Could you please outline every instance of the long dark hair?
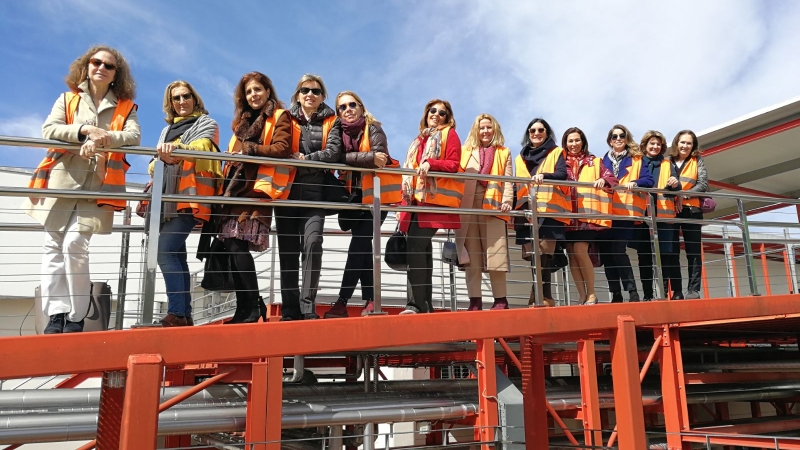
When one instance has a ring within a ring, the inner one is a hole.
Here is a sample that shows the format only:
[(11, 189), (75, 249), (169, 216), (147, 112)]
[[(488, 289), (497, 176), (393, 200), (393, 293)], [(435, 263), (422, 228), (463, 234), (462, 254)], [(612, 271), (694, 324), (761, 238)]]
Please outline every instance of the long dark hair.
[(561, 147), (567, 152), (567, 144), (568, 136), (573, 133), (579, 133), (582, 143), (581, 153), (581, 157), (585, 157), (588, 153), (589, 144), (585, 134), (580, 128), (576, 127), (571, 127), (564, 132), (562, 139)]
[(241, 120), (243, 113), (247, 112), (254, 113), (255, 111), (251, 108), (246, 99), (245, 88), (246, 84), (252, 80), (259, 82), (263, 87), (269, 91), (269, 95), (264, 107), (266, 107), (272, 103), (275, 108), (285, 108), (285, 105), (277, 97), (276, 91), (270, 78), (262, 73), (258, 72), (251, 72), (246, 74), (241, 78), (234, 91), (234, 104), (235, 108), (232, 123), (232, 129), (235, 133), (237, 127)]
[(545, 127), (547, 135), (545, 139), (550, 138), (555, 139), (553, 129), (547, 121), (542, 118), (535, 118), (530, 121), (525, 130), (523, 138), (521, 142), (522, 147), (526, 147), (530, 144), (532, 147), (532, 142), (530, 141), (529, 130), (531, 126), (535, 123), (539, 122)]

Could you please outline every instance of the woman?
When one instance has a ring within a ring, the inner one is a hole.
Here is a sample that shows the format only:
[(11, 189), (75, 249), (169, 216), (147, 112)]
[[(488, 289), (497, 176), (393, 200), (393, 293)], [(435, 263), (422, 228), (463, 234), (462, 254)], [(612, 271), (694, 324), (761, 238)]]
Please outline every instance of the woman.
[[(555, 143), (553, 130), (547, 121), (541, 118), (534, 118), (528, 125), (521, 143), (522, 149), (516, 159), (515, 168), (517, 177), (529, 179), (535, 186), (535, 198), (537, 211), (548, 213), (566, 213), (572, 211), (568, 199), (568, 188), (542, 184), (544, 180), (567, 180), (566, 162), (563, 149)], [(539, 251), (543, 290), (542, 304), (552, 307), (556, 304), (552, 294), (551, 278), (552, 263), (557, 241), (565, 238), (564, 225), (570, 221), (566, 218), (539, 218), (538, 222), (539, 228)], [(534, 252), (531, 247), (532, 234), (530, 225), (526, 222), (515, 225), (517, 245), (523, 245), (523, 259), (530, 260)], [(530, 208), (528, 183), (519, 183), (517, 190), (517, 209), (526, 209)], [(533, 305), (536, 298), (536, 289), (533, 285), (528, 305)]]
[[(158, 155), (165, 164), (163, 193), (168, 194), (211, 196), (216, 195), (216, 185), (222, 174), (219, 161), (204, 159), (184, 159), (171, 155), (175, 148), (214, 152), (218, 152), (219, 132), (217, 122), (209, 117), (201, 97), (188, 82), (180, 80), (169, 84), (164, 93), (163, 107), (168, 125), (162, 130), (157, 146)], [(175, 203), (165, 202), (162, 206), (161, 223), (158, 246), (158, 264), (164, 278), (168, 300), (168, 314), (159, 322), (165, 327), (193, 325), (191, 314), (192, 288), (187, 260), (186, 241), (194, 226), (211, 220), (211, 205), (206, 203)], [(155, 159), (149, 169), (152, 175)]]
[[(403, 176), (403, 199), (405, 204), (446, 208), (456, 208), (460, 206), (463, 193), (463, 183), (450, 178), (440, 178), (433, 176), (428, 176), (429, 172), (442, 172), (455, 173), (460, 171), (461, 149), (461, 142), (455, 130), (456, 124), (450, 103), (444, 100), (434, 99), (426, 103), (419, 127), (419, 136), (414, 139), (409, 147), (403, 167), (415, 170), (416, 176)], [(400, 231), (407, 233), (407, 307), (399, 314), (412, 314), (422, 312), (433, 312), (432, 301), (432, 281), (433, 271), (432, 238), (439, 229), (458, 229), (462, 226), (458, 215), (441, 213), (414, 212), (416, 213), (399, 213)]]
[[(510, 220), (510, 216), (500, 214), (493, 216), (484, 215), (462, 216), (462, 227), (455, 233), (460, 265), (466, 266), (466, 280), (469, 299), (469, 312), (483, 309), (481, 282), (483, 271), (488, 272), (491, 284), (494, 301), (491, 310), (508, 309), (506, 281), (506, 274), (510, 269), (507, 236), (507, 224)], [(509, 149), (504, 146), (504, 138), (500, 125), (494, 117), (485, 113), (479, 115), (475, 120), (461, 152), (461, 167), (468, 173), (513, 177), (512, 160)], [(468, 209), (486, 209), (507, 213), (512, 209), (513, 197), (513, 187), (512, 182), (467, 180), (464, 184), (464, 193), (460, 207)]]
[[(588, 142), (583, 131), (576, 127), (567, 129), (562, 137), (562, 148), (567, 149), (566, 161), (567, 179), (588, 184), (592, 183), (594, 187), (583, 186), (570, 188), (572, 213), (611, 215), (611, 193), (608, 189), (616, 186), (618, 182), (614, 174), (603, 165), (601, 159), (588, 152)], [(570, 220), (566, 227), (565, 239), (571, 273), (579, 295), (579, 304), (597, 304), (594, 282), (595, 278), (594, 267), (589, 254), (589, 245), (595, 241), (598, 232), (606, 230), (611, 226), (611, 220), (603, 219), (581, 218)]]
[[(672, 168), (669, 160), (664, 158), (664, 153), (667, 149), (665, 137), (661, 132), (651, 130), (644, 135), (641, 141), (640, 148), (644, 149), (643, 164), (647, 166), (656, 182), (656, 189), (680, 190), (680, 184), (678, 178), (678, 172)], [(672, 264), (669, 257), (672, 245), (674, 230), (674, 225), (662, 219), (675, 218), (674, 197), (661, 194), (652, 194), (655, 201), (657, 214), (656, 229), (658, 233), (662, 272), (665, 288), (664, 292), (669, 292), (668, 286), (675, 286), (676, 280), (680, 284), (680, 272), (674, 273), (677, 266)], [(634, 225), (634, 234), (629, 246), (637, 250), (638, 256), (640, 278), (643, 289), (643, 301), (650, 301), (654, 299), (653, 283), (654, 279), (653, 262), (653, 251), (650, 225), (645, 223)]]
[[(379, 122), (367, 111), (361, 98), (353, 91), (343, 91), (337, 95), (335, 105), (341, 122), (343, 147), (345, 152), (345, 163), (352, 166), (371, 168), (384, 168), (391, 160), (388, 153), (386, 136)], [(352, 235), (338, 299), (331, 309), (324, 314), (324, 318), (339, 318), (348, 317), (347, 305), (360, 279), (362, 288), (362, 299), (366, 302), (361, 314), (366, 315), (374, 311), (373, 298), (373, 214), (368, 211), (361, 211), (357, 220), (352, 221), (348, 224)], [(373, 176), (366, 172), (350, 171), (342, 175), (356, 203), (372, 204), (371, 192)], [(398, 203), (400, 199), (399, 177), (391, 175), (381, 174), (381, 202)], [(381, 223), (387, 215), (384, 211), (381, 215)], [(389, 182), (390, 178), (394, 178), (396, 182)]]
[[(241, 78), (234, 92), (235, 109), (232, 124), (233, 135), (228, 148), (228, 153), (275, 158), (290, 158), (291, 122), (282, 102), (278, 98), (271, 79), (260, 72), (250, 72)], [(250, 205), (225, 205), (219, 235), (231, 259), (232, 273), (236, 291), (236, 310), (232, 319), (225, 323), (256, 323), (261, 314), (258, 281), (251, 251), (262, 252), (268, 248), (272, 211), (272, 206)], [(223, 195), (229, 197), (264, 198), (280, 198), (287, 183), (278, 176), (281, 167), (251, 163), (230, 163), (226, 163)]]
[[(320, 319), (316, 312), (315, 300), (320, 278), (324, 221), (326, 210), (321, 208), (281, 207), (276, 209), (276, 214), (281, 276), (282, 320)], [(342, 156), (341, 122), (334, 112), (324, 101), (327, 97), (327, 91), (321, 78), (316, 75), (306, 74), (299, 80), (292, 98), (293, 103), (289, 112), (292, 124), (291, 156), (295, 159), (334, 163), (341, 162)], [(324, 200), (325, 169), (299, 167), (293, 171), (293, 179), (287, 199), (320, 202)], [(301, 253), (303, 277), (302, 291), (298, 287)]]
[(615, 190), (612, 199), (612, 212), (614, 216), (623, 216), (623, 218), (612, 220), (611, 229), (598, 237), (598, 249), (612, 296), (612, 302), (623, 302), (622, 289), (628, 290), (630, 303), (640, 301), (629, 257), (626, 252), (626, 246), (632, 237), (635, 217), (644, 217), (646, 210), (647, 198), (645, 193), (630, 192), (635, 187), (651, 188), (654, 184), (654, 180), (646, 164), (642, 164), (642, 152), (629, 130), (625, 126), (617, 124), (609, 130), (606, 141), (610, 148), (603, 159), (604, 166), (611, 171), (625, 190)]
[[(125, 173), (129, 166), (122, 153), (105, 152), (106, 149), (140, 144), (140, 130), (134, 103), (135, 85), (127, 62), (117, 50), (103, 45), (92, 47), (71, 64), (65, 81), (70, 91), (59, 96), (42, 128), (43, 137), (81, 145), (80, 150), (49, 149), (47, 155), (34, 172), (29, 187), (112, 192), (125, 192)], [(89, 242), (93, 234), (107, 234), (111, 232), (114, 211), (125, 209), (125, 200), (58, 198), (29, 198), (23, 205), (29, 215), (41, 223), (46, 230), (43, 252), (41, 290), (42, 308), (49, 319), (44, 334), (81, 332), (90, 306)]]
[[(699, 193), (706, 192), (708, 188), (708, 176), (703, 158), (701, 156), (697, 137), (692, 130), (683, 130), (677, 133), (667, 156), (671, 159), (672, 168), (679, 176), (681, 191), (689, 193)], [(702, 246), (701, 241), (701, 224), (678, 223), (675, 227), (671, 259), (675, 272), (676, 280), (672, 287), (672, 299), (681, 298), (682, 287), (678, 264), (680, 248), (678, 241), (678, 229), (682, 233), (688, 266), (688, 286), (685, 299), (700, 299), (702, 266), (701, 257)], [(679, 200), (676, 218), (702, 220), (701, 202), (698, 196), (683, 196)]]

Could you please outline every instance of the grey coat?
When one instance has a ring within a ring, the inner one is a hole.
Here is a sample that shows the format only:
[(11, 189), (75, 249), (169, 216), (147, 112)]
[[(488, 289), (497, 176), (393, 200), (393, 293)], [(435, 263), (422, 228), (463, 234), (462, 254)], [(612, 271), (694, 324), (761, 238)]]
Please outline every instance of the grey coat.
[[(28, 199), (22, 205), (25, 212), (51, 231), (64, 231), (72, 212), (76, 210), (80, 233), (110, 234), (113, 221), (113, 211), (109, 206), (99, 207), (95, 200), (86, 200), (67, 198), (44, 198)], [(65, 96), (60, 95), (42, 127), (43, 138), (63, 141), (78, 144), (85, 139), (79, 133), (81, 125), (90, 124), (109, 130), (118, 99), (113, 92), (109, 91), (96, 110), (89, 93), (88, 80), (80, 86), (80, 101), (72, 124), (66, 124)], [(49, 175), (48, 188), (57, 189), (99, 191), (105, 177), (105, 164), (101, 158), (97, 164), (80, 157), (78, 150), (68, 150), (59, 159)], [(108, 131), (111, 139), (111, 148), (115, 148), (140, 144), (141, 136), (135, 108), (130, 114), (122, 131)]]

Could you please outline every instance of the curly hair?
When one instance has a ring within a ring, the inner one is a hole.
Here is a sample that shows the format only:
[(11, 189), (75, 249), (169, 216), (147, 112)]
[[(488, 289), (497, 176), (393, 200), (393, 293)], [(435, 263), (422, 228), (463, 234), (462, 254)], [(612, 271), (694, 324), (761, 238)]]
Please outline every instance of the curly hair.
[(615, 124), (608, 132), (606, 141), (610, 148), (611, 146), (611, 137), (615, 129), (619, 129), (623, 131), (626, 135), (625, 140), (625, 148), (627, 149), (631, 156), (643, 156), (643, 152), (635, 141), (632, 134), (628, 128), (620, 124)]
[(661, 148), (660, 154), (664, 155), (667, 150), (668, 150), (667, 143), (665, 136), (660, 132), (655, 130), (648, 130), (641, 139), (640, 144), (640, 148), (644, 152), (649, 144), (650, 140), (655, 138), (660, 142)]
[(277, 94), (273, 84), (270, 78), (262, 73), (255, 71), (246, 74), (241, 78), (234, 91), (234, 104), (235, 108), (232, 123), (232, 128), (235, 132), (237, 126), (241, 120), (242, 114), (247, 112), (251, 113), (255, 112), (250, 106), (246, 98), (245, 88), (247, 83), (254, 80), (261, 84), (269, 92), (267, 101), (265, 103), (265, 108), (272, 104), (276, 108), (285, 109), (285, 105), (277, 98)]
[(136, 86), (130, 71), (130, 68), (127, 62), (120, 52), (113, 48), (105, 45), (95, 45), (88, 50), (71, 64), (67, 75), (64, 80), (71, 91), (77, 92), (81, 83), (87, 79), (89, 73), (88, 66), (90, 58), (100, 51), (105, 51), (112, 54), (115, 58), (117, 67), (114, 73), (114, 79), (110, 86), (110, 90), (116, 95), (118, 99), (128, 99), (133, 100), (136, 95)]

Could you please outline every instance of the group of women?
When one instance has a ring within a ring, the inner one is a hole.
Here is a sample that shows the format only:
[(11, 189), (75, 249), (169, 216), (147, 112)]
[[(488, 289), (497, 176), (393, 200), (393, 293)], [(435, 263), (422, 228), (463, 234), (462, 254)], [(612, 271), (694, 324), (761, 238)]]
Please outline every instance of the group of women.
[[(627, 128), (616, 124), (608, 133), (609, 152), (601, 159), (589, 154), (586, 135), (578, 127), (566, 130), (559, 146), (552, 128), (542, 117), (531, 120), (522, 138), (522, 149), (513, 162), (499, 123), (489, 113), (477, 116), (462, 147), (450, 102), (436, 98), (425, 105), (417, 136), (408, 148), (403, 167), (415, 170), (415, 175), (381, 174), (380, 203), (491, 210), (497, 214), (464, 216), (452, 213), (424, 211), (398, 213), (399, 229), (407, 234), (407, 305), (403, 313), (432, 312), (432, 239), (439, 229), (454, 230), (458, 264), (465, 269), (471, 310), (482, 310), (481, 276), (488, 271), (494, 299), (492, 309), (507, 309), (506, 274), (510, 269), (507, 230), (512, 222), (526, 258), (532, 258), (530, 225), (511, 221), (509, 211), (535, 207), (545, 213), (591, 213), (621, 216), (623, 220), (540, 218), (537, 226), (544, 305), (554, 306), (550, 277), (559, 242), (567, 249), (571, 271), (583, 304), (597, 303), (590, 247), (596, 246), (604, 266), (614, 301), (623, 301), (622, 288), (629, 292), (630, 301), (640, 300), (624, 245), (637, 241), (645, 300), (653, 299), (652, 253), (648, 228), (636, 220), (647, 213), (648, 195), (630, 190), (635, 187), (654, 187), (675, 191), (704, 192), (708, 179), (695, 135), (687, 129), (678, 133), (669, 149), (662, 133), (650, 131), (638, 146)], [(373, 204), (373, 173), (341, 170), (336, 179), (325, 163), (341, 163), (364, 168), (400, 167), (388, 154), (386, 134), (356, 93), (347, 90), (338, 95), (332, 108), (325, 103), (328, 93), (321, 77), (306, 74), (299, 80), (288, 106), (281, 102), (269, 77), (256, 71), (243, 75), (235, 89), (231, 139), (226, 150), (231, 154), (310, 161), (316, 164), (292, 166), (233, 162), (222, 168), (218, 161), (175, 155), (174, 149), (219, 152), (219, 126), (209, 115), (198, 92), (186, 81), (171, 82), (165, 89), (163, 107), (167, 124), (159, 138), (156, 152), (165, 165), (162, 191), (167, 194), (298, 200), (318, 203), (328, 200), (331, 184), (345, 186), (351, 202)], [(317, 320), (315, 301), (320, 279), (325, 207), (272, 207), (269, 202), (232, 203), (212, 212), (212, 205), (199, 202), (166, 203), (160, 218), (158, 263), (165, 279), (169, 312), (160, 322), (167, 327), (192, 325), (190, 284), (185, 240), (195, 227), (210, 223), (229, 258), (236, 292), (236, 311), (229, 323), (255, 323), (263, 313), (252, 251), (267, 250), (269, 231), (274, 213), (278, 238), (283, 320)], [(122, 154), (102, 150), (140, 143), (134, 84), (127, 62), (115, 48), (95, 45), (72, 64), (66, 81), (70, 90), (57, 99), (43, 127), (43, 137), (81, 145), (80, 150), (50, 149), (31, 179), (30, 187), (124, 193), (128, 164)], [(114, 211), (126, 208), (123, 200), (32, 197), (26, 203), (27, 212), (43, 224), (46, 232), (42, 270), (42, 305), (49, 320), (45, 334), (81, 332), (89, 306), (88, 244), (93, 233), (110, 233)], [(324, 317), (348, 317), (347, 305), (360, 281), (365, 314), (372, 311), (372, 214), (364, 210), (345, 221), (352, 236), (338, 300)], [(686, 298), (700, 298), (700, 225), (670, 223), (657, 221), (666, 286), (674, 298), (683, 298), (679, 264), (678, 228), (683, 234), (691, 273)], [(697, 197), (677, 195), (653, 194), (659, 218), (702, 218)], [(467, 180), (433, 176), (431, 172), (466, 173), (524, 178), (530, 182), (512, 183), (493, 178)], [(552, 186), (547, 180), (588, 182), (580, 187)]]

